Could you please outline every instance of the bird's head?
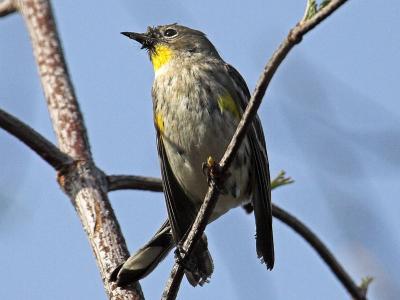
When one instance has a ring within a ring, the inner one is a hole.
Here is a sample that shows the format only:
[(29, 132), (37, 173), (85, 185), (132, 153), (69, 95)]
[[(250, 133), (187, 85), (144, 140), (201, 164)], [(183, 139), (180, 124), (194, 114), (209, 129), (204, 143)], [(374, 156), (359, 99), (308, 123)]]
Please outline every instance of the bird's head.
[(120, 33), (138, 42), (142, 45), (142, 49), (147, 49), (155, 71), (171, 61), (174, 57), (189, 57), (197, 54), (204, 55), (204, 57), (219, 57), (218, 53), (212, 44), (202, 32), (174, 23), (174, 24), (155, 26), (157, 27), (149, 27), (145, 33), (125, 32)]

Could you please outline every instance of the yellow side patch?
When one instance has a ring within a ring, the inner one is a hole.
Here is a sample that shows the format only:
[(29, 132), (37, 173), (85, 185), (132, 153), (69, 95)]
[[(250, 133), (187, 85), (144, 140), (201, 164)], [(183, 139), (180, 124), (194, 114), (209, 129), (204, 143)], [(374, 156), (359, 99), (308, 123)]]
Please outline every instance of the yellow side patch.
[(164, 123), (163, 118), (161, 114), (162, 113), (156, 113), (155, 118), (155, 122), (156, 128), (160, 131), (158, 132), (163, 133), (164, 131)]
[(229, 93), (227, 92), (225, 92), (225, 93), (219, 96), (217, 100), (219, 109), (220, 109), (221, 113), (222, 113), (225, 111), (227, 111), (231, 113), (238, 119), (240, 119), (240, 113), (236, 103)]
[(170, 48), (166, 45), (160, 44), (161, 45), (156, 45), (155, 48), (154, 52), (151, 53), (151, 59), (153, 66), (155, 72), (170, 60), (172, 56), (172, 52)]

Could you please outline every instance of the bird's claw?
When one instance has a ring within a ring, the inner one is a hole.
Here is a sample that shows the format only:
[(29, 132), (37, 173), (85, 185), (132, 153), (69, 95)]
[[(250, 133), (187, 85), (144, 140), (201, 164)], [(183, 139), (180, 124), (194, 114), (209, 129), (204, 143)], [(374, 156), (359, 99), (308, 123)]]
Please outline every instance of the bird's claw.
[(186, 270), (190, 272), (195, 272), (197, 268), (195, 262), (189, 257), (185, 257), (186, 253), (187, 252), (183, 249), (182, 245), (177, 245), (177, 246), (174, 252), (175, 254), (175, 258), (176, 262)]
[(202, 163), (202, 168), (203, 174), (207, 177), (207, 181), (210, 186), (212, 180), (216, 183), (217, 187), (221, 187), (223, 182), (223, 176), (221, 175), (220, 168), (219, 164), (213, 159), (214, 158), (210, 156), (207, 158), (207, 162)]

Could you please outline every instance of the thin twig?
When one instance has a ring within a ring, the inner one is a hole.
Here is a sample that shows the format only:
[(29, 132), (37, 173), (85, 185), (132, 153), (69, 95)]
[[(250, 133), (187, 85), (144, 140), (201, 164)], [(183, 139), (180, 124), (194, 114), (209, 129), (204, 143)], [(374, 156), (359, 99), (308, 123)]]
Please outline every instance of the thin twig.
[[(304, 35), (326, 18), (348, 0), (333, 0), (310, 19), (303, 20), (292, 29), (286, 38), (275, 52), (267, 64), (262, 73), (247, 107), (244, 113), (236, 131), (227, 149), (218, 166), (220, 172), (220, 176), (224, 176), (229, 168), (243, 140), (252, 121), (256, 115), (268, 85), (280, 64), (295, 45), (299, 43)], [(184, 252), (182, 259), (184, 260), (190, 255), (196, 244), (202, 235), (217, 201), (219, 192), (214, 179), (210, 177), (211, 183), (202, 205), (191, 228), (191, 229), (184, 242), (182, 247)], [(183, 275), (183, 266), (176, 261), (163, 292), (162, 299), (167, 300), (172, 300), (176, 298)]]
[[(162, 192), (163, 190), (162, 183), (161, 179), (153, 177), (149, 177), (130, 175), (107, 175), (108, 191), (124, 190), (126, 189), (130, 190), (134, 189), (147, 191)], [(271, 181), (271, 190), (281, 186), (293, 183), (294, 181), (289, 177), (285, 177), (285, 171), (280, 171), (276, 177), (276, 178)]]
[[(303, 223), (294, 216), (289, 213), (275, 204), (272, 204), (272, 212), (273, 216), (290, 227), (302, 237), (318, 254), (324, 261), (343, 285), (347, 289), (354, 299), (361, 300), (366, 300), (366, 292), (361, 288), (357, 286), (351, 278), (324, 243)], [(109, 191), (115, 191), (121, 189), (127, 189), (148, 190), (148, 185), (151, 184), (153, 188), (152, 191), (163, 192), (161, 179), (136, 176), (118, 175), (120, 176), (109, 176), (112, 180), (112, 189), (109, 185)], [(271, 189), (275, 189), (280, 186), (279, 182), (285, 182), (285, 184), (293, 182), (289, 177), (284, 177), (285, 172), (281, 171), (271, 183)]]
[(62, 152), (52, 143), (26, 124), (1, 109), (0, 110), (0, 127), (14, 136), (18, 139), (25, 144), (35, 152), (44, 160), (50, 164), (54, 169), (58, 170), (64, 166), (66, 166), (72, 162), (70, 156)]
[(286, 185), (294, 183), (294, 180), (290, 177), (286, 177), (286, 172), (283, 170), (281, 170), (278, 174), (271, 182), (271, 190)]
[(163, 192), (162, 182), (159, 178), (147, 177), (142, 176), (126, 175), (112, 175), (107, 177), (108, 187), (108, 191), (122, 190), (127, 189), (133, 189), (158, 192)]
[(13, 0), (4, 0), (0, 2), (0, 17), (3, 17), (11, 14), (15, 12), (16, 12), (16, 8)]
[(363, 278), (362, 277), (361, 284), (359, 285), (359, 289), (363, 292), (361, 293), (366, 297), (368, 290), (369, 287), (372, 282), (373, 282), (374, 278), (370, 276), (367, 276)]
[[(185, 261), (191, 254), (197, 242), (201, 237), (203, 233), (214, 208), (216, 204), (219, 194), (219, 190), (215, 181), (212, 179), (204, 201), (200, 208), (195, 220), (182, 246), (183, 252), (182, 256), (182, 260)], [(182, 280), (184, 272), (184, 268), (181, 263), (175, 262), (167, 282), (161, 299), (164, 300), (169, 300), (176, 299), (177, 294), (179, 290), (180, 284)]]
[(117, 220), (108, 199), (106, 176), (94, 164), (84, 122), (67, 68), (49, 0), (15, 0), (17, 7), (25, 22), (31, 39), (33, 50), (52, 123), (58, 142), (61, 151), (67, 154), (74, 159), (74, 163), (67, 168), (62, 169), (58, 174), (58, 182), (73, 204), (84, 229), (87, 235), (98, 265), (105, 289), (109, 299), (144, 299), (139, 284), (133, 285), (126, 289), (120, 289), (113, 283), (109, 281), (110, 272), (119, 264), (128, 258), (129, 254)]
[(315, 250), (324, 261), (354, 299), (361, 300), (366, 300), (366, 295), (362, 289), (356, 285), (349, 275), (344, 269), (342, 265), (338, 262), (332, 253), (316, 235), (305, 225), (295, 217), (276, 205), (273, 205), (272, 210), (273, 216), (285, 223), (295, 231), (307, 241)]
[(246, 134), (247, 130), (255, 116), (271, 80), (277, 69), (290, 51), (294, 46), (301, 42), (303, 36), (320, 23), (348, 0), (333, 0), (310, 19), (304, 20), (298, 24), (292, 29), (276, 51), (275, 51), (265, 67), (258, 81), (255, 89), (247, 107), (226, 151), (220, 162), (220, 167), (221, 173), (226, 172), (235, 156), (235, 154), (240, 146), (242, 141)]

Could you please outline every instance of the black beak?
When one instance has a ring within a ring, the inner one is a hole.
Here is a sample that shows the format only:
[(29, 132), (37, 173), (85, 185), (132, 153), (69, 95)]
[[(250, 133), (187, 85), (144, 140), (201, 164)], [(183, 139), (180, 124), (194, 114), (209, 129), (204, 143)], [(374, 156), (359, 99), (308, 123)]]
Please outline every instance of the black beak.
[(121, 34), (127, 36), (127, 37), (136, 41), (142, 44), (142, 49), (144, 48), (149, 49), (153, 47), (156, 41), (156, 39), (145, 34), (132, 32), (121, 32)]

